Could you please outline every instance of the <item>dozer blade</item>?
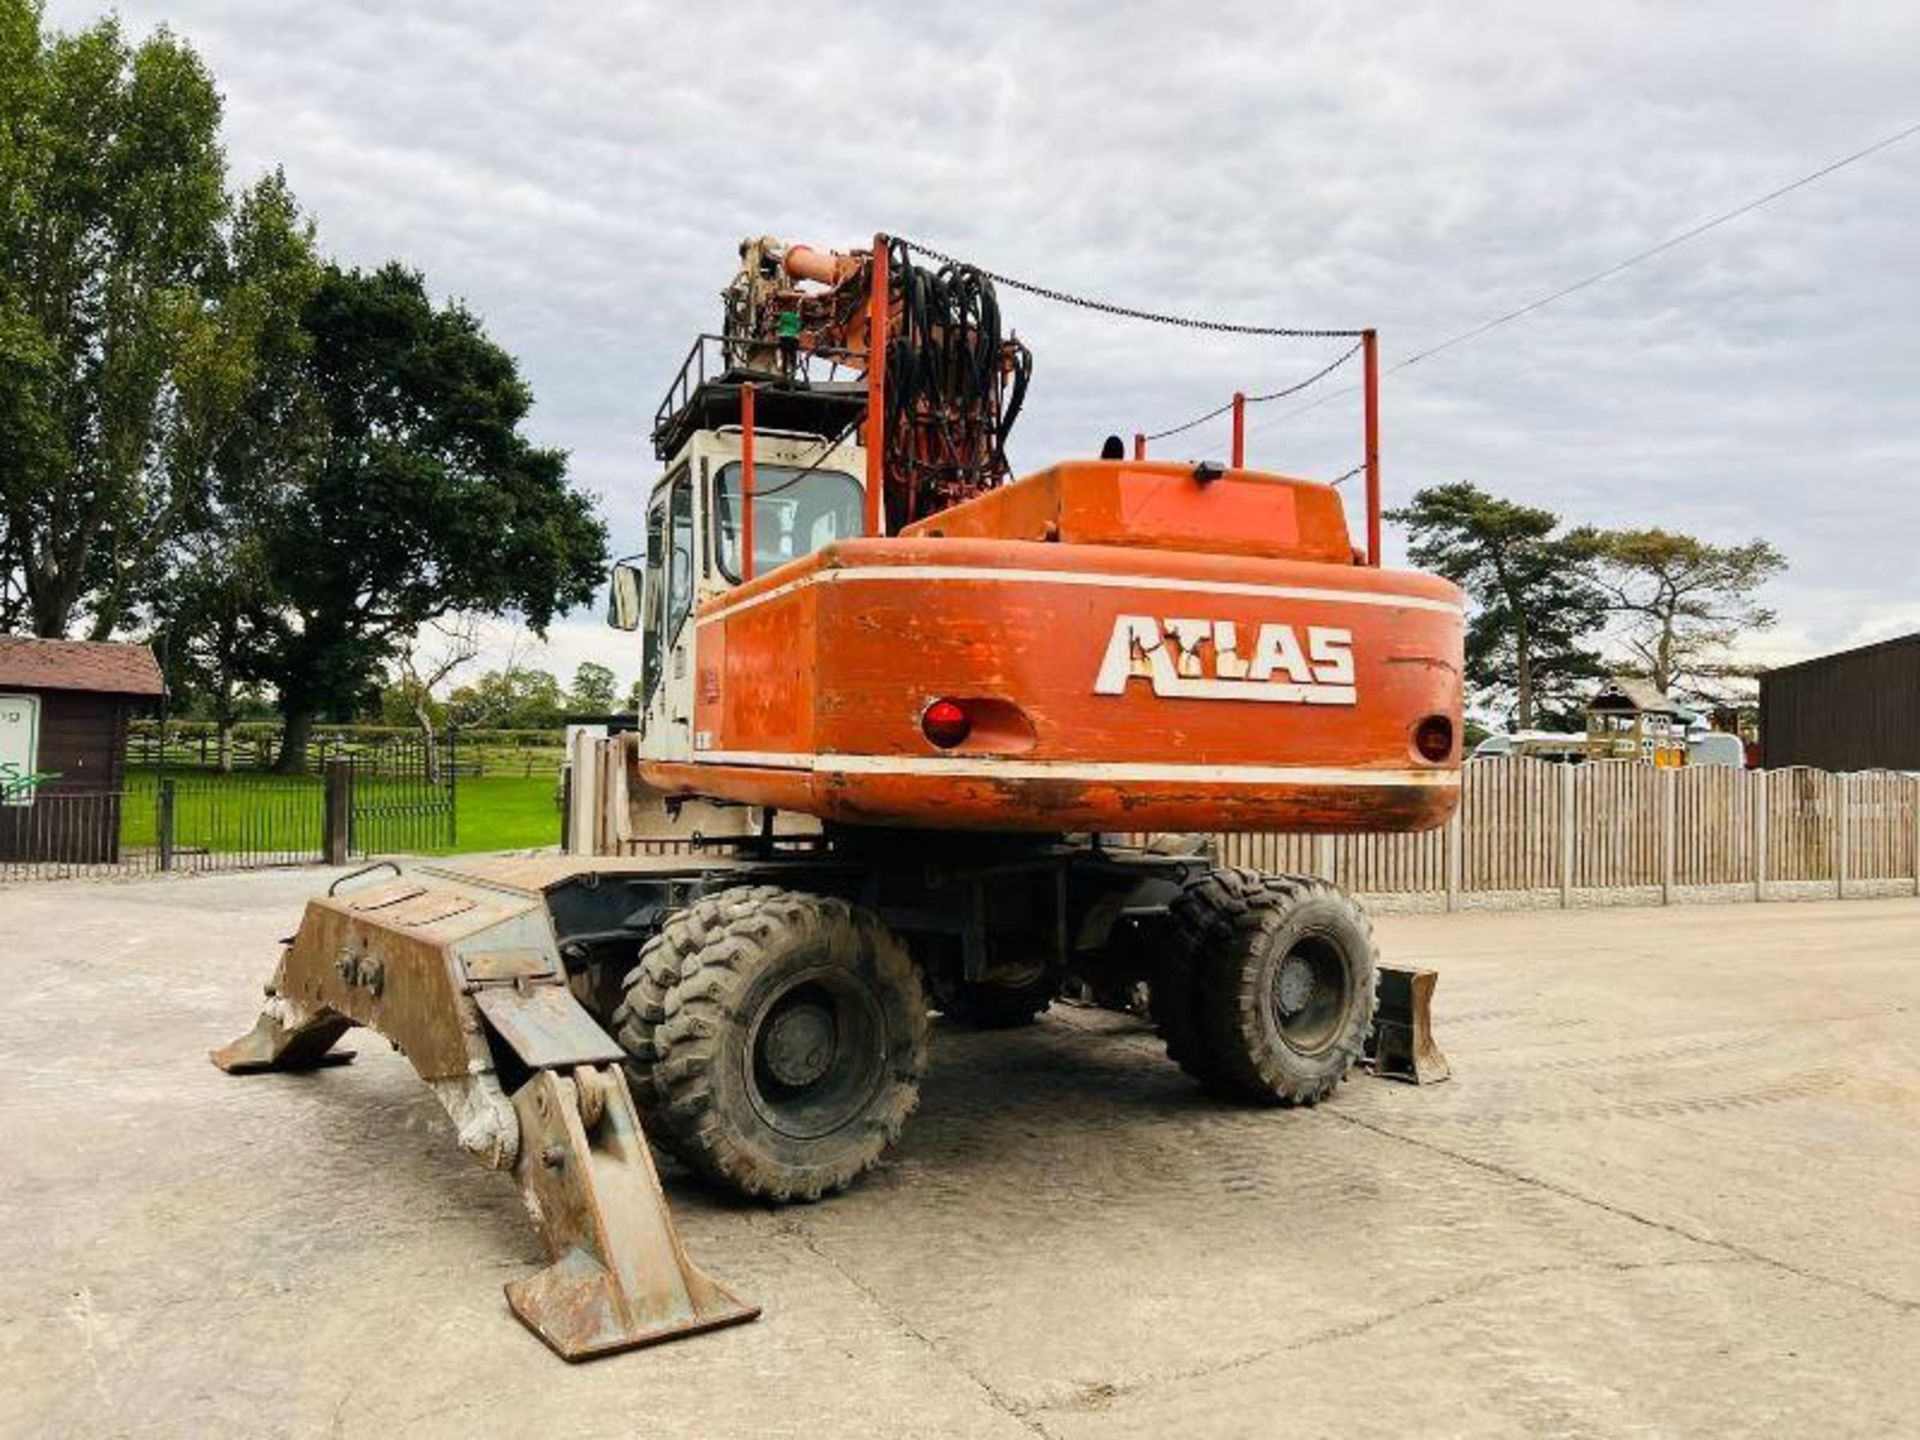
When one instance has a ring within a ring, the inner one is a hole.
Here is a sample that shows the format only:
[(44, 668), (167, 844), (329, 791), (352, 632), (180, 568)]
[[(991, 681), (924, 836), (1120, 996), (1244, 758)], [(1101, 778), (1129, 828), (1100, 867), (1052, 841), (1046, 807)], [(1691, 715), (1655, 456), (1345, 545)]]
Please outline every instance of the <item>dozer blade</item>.
[(1450, 1065), (1432, 1036), (1431, 1001), (1437, 981), (1437, 971), (1381, 966), (1378, 973), (1376, 1018), (1364, 1052), (1376, 1075), (1422, 1085), (1438, 1083), (1450, 1078)]
[[(354, 1024), (374, 1029), (405, 1055), (454, 1120), (462, 1147), (491, 1168), (513, 1170), (552, 1263), (543, 1271), (505, 1286), (512, 1312), (566, 1360), (580, 1360), (753, 1319), (759, 1314), (691, 1264), (675, 1230), (623, 1072), (621, 1048), (574, 999), (558, 955), (541, 891), (436, 874), (400, 879), (310, 901), (299, 932), (284, 951), (262, 1014), (250, 1032), (210, 1055), (228, 1073), (310, 1069), (352, 1058), (330, 1048)], [(503, 1087), (501, 1065), (516, 1087), (510, 1097)]]

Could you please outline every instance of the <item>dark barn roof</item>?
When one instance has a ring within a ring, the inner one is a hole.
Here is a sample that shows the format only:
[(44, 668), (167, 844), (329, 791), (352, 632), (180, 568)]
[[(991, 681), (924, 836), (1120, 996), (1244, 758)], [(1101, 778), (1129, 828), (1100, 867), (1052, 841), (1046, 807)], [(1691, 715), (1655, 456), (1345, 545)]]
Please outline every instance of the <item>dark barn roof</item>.
[(156, 697), (164, 693), (160, 670), (150, 650), (142, 645), (0, 636), (0, 686), (39, 690), (63, 690)]

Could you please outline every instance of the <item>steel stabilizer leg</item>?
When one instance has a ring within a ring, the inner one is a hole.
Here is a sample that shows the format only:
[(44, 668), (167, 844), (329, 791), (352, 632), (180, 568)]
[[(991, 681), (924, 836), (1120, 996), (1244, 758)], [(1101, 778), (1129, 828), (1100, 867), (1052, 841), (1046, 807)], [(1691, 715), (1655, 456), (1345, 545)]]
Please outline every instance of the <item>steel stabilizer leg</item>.
[(580, 1360), (753, 1319), (759, 1314), (690, 1263), (678, 1238), (620, 1062), (625, 1053), (570, 993), (541, 899), (404, 874), (392, 881), (310, 901), (299, 932), (284, 952), (253, 1030), (211, 1055), (229, 1073), (306, 1069), (351, 1058), (330, 1048), (353, 1025), (365, 1026), (402, 1052), (453, 1120), (461, 1147), (488, 1168), (513, 1171), (551, 1264), (504, 1287), (512, 1312), (566, 1360)]
[(515, 1315), (566, 1360), (576, 1361), (754, 1319), (760, 1312), (708, 1277), (688, 1259), (673, 1225), (624, 1075), (617, 1064), (537, 1071), (512, 1097), (521, 1132), (515, 1175), (553, 1263), (540, 1273), (506, 1284), (506, 1296)]
[(271, 998), (252, 1029), (227, 1045), (209, 1053), (214, 1065), (228, 1073), (241, 1075), (271, 1071), (298, 1071), (348, 1063), (354, 1058), (354, 1051), (336, 1051), (332, 1048), (354, 1022), (328, 1008), (307, 1009), (277, 996)]

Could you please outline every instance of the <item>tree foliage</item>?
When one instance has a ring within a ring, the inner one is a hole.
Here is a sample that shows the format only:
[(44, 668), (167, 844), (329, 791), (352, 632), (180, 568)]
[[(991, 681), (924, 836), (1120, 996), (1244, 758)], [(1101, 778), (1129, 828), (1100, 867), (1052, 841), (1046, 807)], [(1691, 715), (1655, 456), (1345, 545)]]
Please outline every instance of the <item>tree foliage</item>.
[(464, 728), (509, 729), (541, 729), (558, 727), (566, 708), (566, 698), (557, 679), (547, 671), (511, 665), (505, 670), (486, 672), (472, 683), (455, 689), (447, 702), (451, 721)]
[(1520, 729), (1571, 716), (1604, 671), (1598, 654), (1585, 642), (1604, 618), (1603, 597), (1585, 573), (1583, 551), (1558, 532), (1561, 519), (1550, 511), (1501, 499), (1466, 481), (1423, 489), (1389, 518), (1408, 527), (1412, 560), (1461, 586), (1472, 601), (1465, 641), (1467, 683), (1495, 708), (1508, 712)]
[(265, 678), (256, 653), (261, 617), (273, 610), (275, 583), (259, 521), (261, 499), (282, 467), (292, 462), (303, 434), (299, 374), (310, 348), (301, 315), (322, 277), (311, 223), (303, 217), (282, 175), (275, 172), (240, 198), (222, 266), (220, 343), (208, 358), (205, 382), (193, 387), (182, 415), (183, 445), (205, 482), (179, 529), (160, 550), (136, 591), (154, 645), (166, 658), (170, 691), (220, 726), (224, 758), (229, 731)]
[(221, 105), (210, 76), (190, 47), (163, 30), (134, 45), (111, 18), (73, 35), (47, 35), (35, 0), (0, 0), (0, 623), (58, 637), (83, 620), (94, 637), (106, 637), (126, 618), (135, 588), (204, 494), (208, 435), (231, 409), (244, 347), (222, 293), (224, 225), (229, 213), (218, 127)]
[(1712, 700), (1726, 697), (1725, 681), (1751, 672), (1727, 658), (1728, 647), (1743, 633), (1769, 628), (1775, 614), (1756, 599), (1760, 587), (1788, 566), (1785, 557), (1764, 539), (1724, 546), (1660, 529), (1599, 530), (1585, 527), (1569, 536), (1570, 543), (1588, 559), (1609, 611), (1620, 620), (1621, 637), (1635, 669), (1665, 692)]
[(452, 613), (520, 615), (538, 634), (559, 611), (591, 599), (605, 564), (605, 529), (586, 498), (567, 487), (563, 452), (534, 446), (519, 430), (532, 401), (512, 358), (486, 337), (477, 319), (460, 304), (434, 305), (419, 273), (393, 263), (371, 273), (328, 267), (305, 310), (306, 343), (282, 421), (294, 441), (280, 440), (285, 463), (263, 479), (254, 515), (274, 587), (270, 605), (256, 615), (253, 650), (256, 671), (277, 688), (288, 725), (283, 766), (297, 766), (314, 717), (350, 712), (420, 627)]
[(615, 709), (617, 679), (612, 669), (596, 662), (584, 662), (576, 668), (570, 688), (568, 699), (570, 709), (579, 714), (604, 715), (611, 713)]

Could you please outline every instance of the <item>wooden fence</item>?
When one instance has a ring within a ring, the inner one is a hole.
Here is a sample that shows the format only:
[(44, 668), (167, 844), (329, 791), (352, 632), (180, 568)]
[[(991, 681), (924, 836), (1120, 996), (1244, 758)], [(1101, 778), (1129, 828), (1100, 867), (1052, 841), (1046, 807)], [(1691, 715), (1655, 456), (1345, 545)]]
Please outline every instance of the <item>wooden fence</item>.
[(1449, 909), (1486, 903), (1572, 905), (1630, 901), (1784, 898), (1799, 895), (1920, 894), (1920, 776), (1888, 772), (1837, 774), (1801, 768), (1757, 772), (1711, 766), (1662, 771), (1628, 760), (1566, 767), (1526, 757), (1476, 761), (1464, 767), (1462, 805), (1446, 828), (1418, 835), (1220, 835), (1215, 842), (1222, 861), (1270, 870), (1321, 875), (1361, 895), (1427, 900)]
[[(1561, 766), (1525, 756), (1469, 762), (1462, 771), (1462, 803), (1448, 826), (1421, 834), (1220, 834), (1212, 838), (1218, 860), (1272, 872), (1319, 875), (1391, 908), (1476, 908), (1920, 893), (1920, 776), (1890, 772), (1836, 774), (1803, 768), (1757, 771), (1705, 766), (1662, 771), (1632, 760)], [(610, 742), (591, 742), (574, 754), (574, 775), (594, 774), (591, 789), (573, 791), (579, 853), (664, 853), (683, 848), (683, 842), (615, 833), (606, 817), (627, 814), (624, 767), (597, 752)]]

